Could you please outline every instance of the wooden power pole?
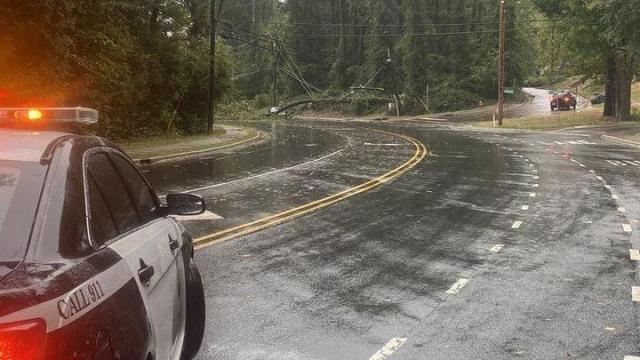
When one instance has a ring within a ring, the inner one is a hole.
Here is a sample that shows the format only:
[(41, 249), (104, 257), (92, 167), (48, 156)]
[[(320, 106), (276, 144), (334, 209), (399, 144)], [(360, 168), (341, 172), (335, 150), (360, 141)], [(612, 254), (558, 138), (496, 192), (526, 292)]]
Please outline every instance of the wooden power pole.
[(505, 74), (505, 31), (506, 33), (505, 24), (505, 0), (500, 0), (500, 11), (499, 34), (499, 70), (498, 79), (498, 102), (497, 117), (498, 125), (501, 126), (503, 125), (504, 112), (504, 106), (505, 96), (504, 92)]
[(277, 70), (278, 64), (278, 53), (279, 49), (278, 48), (277, 43), (274, 39), (273, 44), (273, 62), (272, 89), (272, 101), (273, 107), (278, 107), (278, 101), (277, 96), (278, 98), (277, 89), (277, 84), (278, 74)]
[(215, 119), (215, 62), (216, 46), (217, 24), (220, 18), (221, 13), (224, 0), (220, 0), (220, 7), (218, 12), (216, 15), (216, 0), (210, 0), (210, 33), (211, 31), (209, 62), (209, 79), (208, 102), (207, 132), (210, 136), (213, 132), (213, 128)]

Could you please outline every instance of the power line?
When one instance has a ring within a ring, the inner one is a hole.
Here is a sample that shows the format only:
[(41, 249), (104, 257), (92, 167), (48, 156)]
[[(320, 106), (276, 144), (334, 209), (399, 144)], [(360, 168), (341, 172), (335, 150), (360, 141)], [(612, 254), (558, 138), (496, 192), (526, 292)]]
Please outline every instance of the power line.
[[(357, 28), (378, 27), (401, 28), (423, 27), (430, 26), (459, 26), (482, 25), (499, 25), (499, 21), (493, 21), (491, 22), (474, 22), (452, 23), (435, 23), (409, 24), (347, 24), (325, 23), (308, 23), (296, 22), (292, 23), (282, 22), (255, 22), (255, 24), (268, 25), (293, 26), (309, 26), (332, 27), (350, 27)], [(574, 21), (576, 19), (565, 19), (556, 18), (552, 19), (536, 19), (508, 22), (511, 24), (548, 23), (554, 23)], [(251, 24), (254, 22), (237, 22), (237, 24)]]

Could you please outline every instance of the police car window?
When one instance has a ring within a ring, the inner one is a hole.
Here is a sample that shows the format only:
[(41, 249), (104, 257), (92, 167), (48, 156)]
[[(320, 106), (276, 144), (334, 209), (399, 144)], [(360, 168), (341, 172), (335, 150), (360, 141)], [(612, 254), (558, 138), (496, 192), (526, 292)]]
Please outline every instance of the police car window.
[(20, 176), (20, 170), (13, 168), (4, 168), (0, 167), (0, 228), (2, 228), (8, 212), (11, 203), (15, 193)]
[(133, 199), (139, 210), (140, 216), (143, 222), (147, 222), (157, 217), (158, 213), (158, 204), (154, 194), (140, 174), (130, 163), (129, 161), (118, 155), (113, 155), (112, 157), (114, 164), (118, 169), (130, 188)]
[(118, 231), (114, 217), (107, 205), (104, 194), (101, 191), (92, 175), (89, 175), (89, 182), (90, 206), (91, 231), (93, 239), (98, 245), (102, 245), (114, 238), (118, 236)]
[(0, 160), (0, 278), (23, 259), (26, 249), (43, 183), (46, 168), (38, 163), (21, 162)]
[[(105, 153), (99, 153), (93, 155), (90, 159), (87, 171), (91, 180), (95, 182), (94, 184), (96, 191), (89, 193), (89, 203), (98, 202), (94, 197), (102, 196), (109, 213), (114, 221), (119, 234), (125, 233), (141, 225), (141, 221), (131, 195), (114, 166)], [(92, 229), (92, 235), (94, 230)]]

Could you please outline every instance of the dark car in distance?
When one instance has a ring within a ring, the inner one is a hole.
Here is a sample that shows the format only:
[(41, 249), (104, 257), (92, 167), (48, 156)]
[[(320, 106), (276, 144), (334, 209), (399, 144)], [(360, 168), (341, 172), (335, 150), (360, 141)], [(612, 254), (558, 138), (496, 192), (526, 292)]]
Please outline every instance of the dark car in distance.
[(568, 110), (573, 109), (574, 111), (577, 107), (577, 97), (568, 91), (566, 92), (552, 95), (551, 99), (550, 104), (551, 111), (562, 110)]

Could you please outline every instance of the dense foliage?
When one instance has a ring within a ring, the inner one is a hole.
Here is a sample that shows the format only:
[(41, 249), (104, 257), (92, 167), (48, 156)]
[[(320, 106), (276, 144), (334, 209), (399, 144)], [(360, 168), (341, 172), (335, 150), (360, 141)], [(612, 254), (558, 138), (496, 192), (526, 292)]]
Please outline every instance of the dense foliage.
[[(203, 130), (207, 110), (208, 46), (209, 32), (208, 1), (198, 0), (75, 1), (57, 0), (24, 1), (20, 0), (4, 0), (0, 9), (0, 105), (46, 105), (91, 106), (100, 110), (102, 131), (107, 135), (115, 137), (139, 136), (145, 134), (176, 131), (194, 132)], [(230, 87), (230, 53), (221, 42), (218, 54), (218, 94), (227, 93)]]
[[(607, 98), (604, 111), (604, 116), (611, 116), (618, 120), (626, 120), (630, 118), (631, 100), (631, 86), (634, 76), (640, 65), (640, 34), (637, 28), (640, 23), (640, 0), (565, 0), (561, 2), (554, 0), (536, 0), (537, 5), (549, 19), (554, 20), (549, 27), (551, 31), (550, 48), (546, 51), (548, 62), (564, 65), (563, 74), (582, 74), (605, 82)], [(561, 31), (557, 28), (558, 21), (570, 21), (573, 25)]]
[[(224, 3), (216, 56), (216, 99), (227, 104), (239, 103), (257, 108), (308, 98), (354, 99), (351, 105), (361, 111), (369, 104), (380, 104), (380, 100), (397, 98), (405, 112), (441, 111), (460, 108), (497, 98), (498, 0), (232, 0)], [(0, 9), (0, 105), (82, 105), (98, 108), (102, 114), (102, 130), (107, 136), (126, 137), (168, 132), (202, 132), (208, 108), (208, 59), (210, 32), (210, 0), (151, 0), (87, 1), (42, 0), (36, 1), (4, 0)], [(507, 0), (506, 83), (511, 88), (532, 82), (547, 83), (566, 75), (579, 74), (606, 81), (608, 97), (604, 114), (625, 120), (629, 114), (629, 88), (640, 61), (640, 33), (636, 28), (640, 21), (640, 0)]]
[[(229, 4), (222, 29), (231, 43), (238, 48), (238, 57), (243, 69), (249, 69), (246, 82), (238, 84), (241, 92), (249, 97), (269, 92), (272, 88), (271, 64), (276, 60), (279, 65), (278, 93), (288, 97), (305, 94), (317, 88), (324, 90), (332, 88), (346, 91), (351, 87), (364, 86), (384, 89), (383, 91), (367, 90), (372, 96), (401, 94), (405, 111), (445, 110), (475, 104), (481, 100), (496, 98), (497, 89), (498, 1), (457, 0), (336, 0), (321, 2), (310, 0), (267, 1), (253, 0), (239, 0)], [(537, 28), (528, 22), (539, 14), (529, 0), (507, 2), (508, 19), (507, 84), (519, 86), (535, 73), (536, 61)], [(270, 98), (261, 98), (266, 104)]]

